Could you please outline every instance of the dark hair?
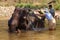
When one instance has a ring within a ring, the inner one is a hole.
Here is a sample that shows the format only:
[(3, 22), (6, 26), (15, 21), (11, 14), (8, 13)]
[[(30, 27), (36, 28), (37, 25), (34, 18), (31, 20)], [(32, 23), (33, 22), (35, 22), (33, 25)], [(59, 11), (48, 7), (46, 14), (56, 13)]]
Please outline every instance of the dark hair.
[(52, 8), (52, 5), (49, 5), (50, 8)]

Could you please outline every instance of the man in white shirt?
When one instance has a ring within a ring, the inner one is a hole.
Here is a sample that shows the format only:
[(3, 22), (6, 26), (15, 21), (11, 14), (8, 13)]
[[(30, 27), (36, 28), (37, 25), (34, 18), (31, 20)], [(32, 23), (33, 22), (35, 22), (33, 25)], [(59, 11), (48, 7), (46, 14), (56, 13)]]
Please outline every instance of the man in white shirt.
[(49, 29), (50, 30), (52, 30), (56, 28), (56, 21), (49, 11), (48, 10), (46, 7), (44, 14), (45, 12), (45, 15), (48, 21)]
[(48, 8), (46, 8), (42, 11), (39, 11), (44, 13), (39, 15), (40, 16), (45, 16), (47, 18), (49, 27), (49, 30), (53, 30), (56, 29), (56, 22), (54, 18), (49, 11)]
[(49, 11), (54, 18), (55, 15), (55, 11), (51, 4), (49, 6)]

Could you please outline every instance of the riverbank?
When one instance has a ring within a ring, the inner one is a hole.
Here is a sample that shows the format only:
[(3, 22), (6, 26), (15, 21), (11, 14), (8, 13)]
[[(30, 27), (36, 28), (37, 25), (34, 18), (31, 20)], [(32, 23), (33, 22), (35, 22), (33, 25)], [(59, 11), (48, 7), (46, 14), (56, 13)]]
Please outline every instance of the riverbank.
[[(4, 7), (0, 6), (0, 20), (7, 20), (11, 18), (9, 17), (11, 17), (13, 12), (14, 12), (15, 7), (14, 6)], [(56, 10), (55, 12), (57, 16), (58, 14), (60, 17), (60, 10)]]

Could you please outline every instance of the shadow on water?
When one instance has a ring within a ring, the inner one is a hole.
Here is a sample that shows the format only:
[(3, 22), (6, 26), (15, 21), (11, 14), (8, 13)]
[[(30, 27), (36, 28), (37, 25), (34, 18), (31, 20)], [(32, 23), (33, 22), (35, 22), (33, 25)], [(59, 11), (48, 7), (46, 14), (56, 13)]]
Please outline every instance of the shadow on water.
[(8, 34), (8, 30), (7, 21), (1, 21), (0, 24), (0, 40), (60, 40), (60, 30), (58, 26), (57, 29), (58, 30), (52, 31), (48, 31), (48, 30), (40, 32), (33, 31), (29, 31), (23, 32), (16, 34), (18, 33), (11, 33), (13, 34), (9, 33)]

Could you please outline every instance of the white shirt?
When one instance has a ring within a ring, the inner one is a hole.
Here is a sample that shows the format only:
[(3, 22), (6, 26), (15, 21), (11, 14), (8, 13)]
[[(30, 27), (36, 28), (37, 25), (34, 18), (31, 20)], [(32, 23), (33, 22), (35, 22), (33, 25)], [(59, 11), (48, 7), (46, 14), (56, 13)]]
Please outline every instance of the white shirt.
[(45, 10), (45, 15), (48, 20), (52, 20), (53, 18), (53, 17), (47, 8)]

